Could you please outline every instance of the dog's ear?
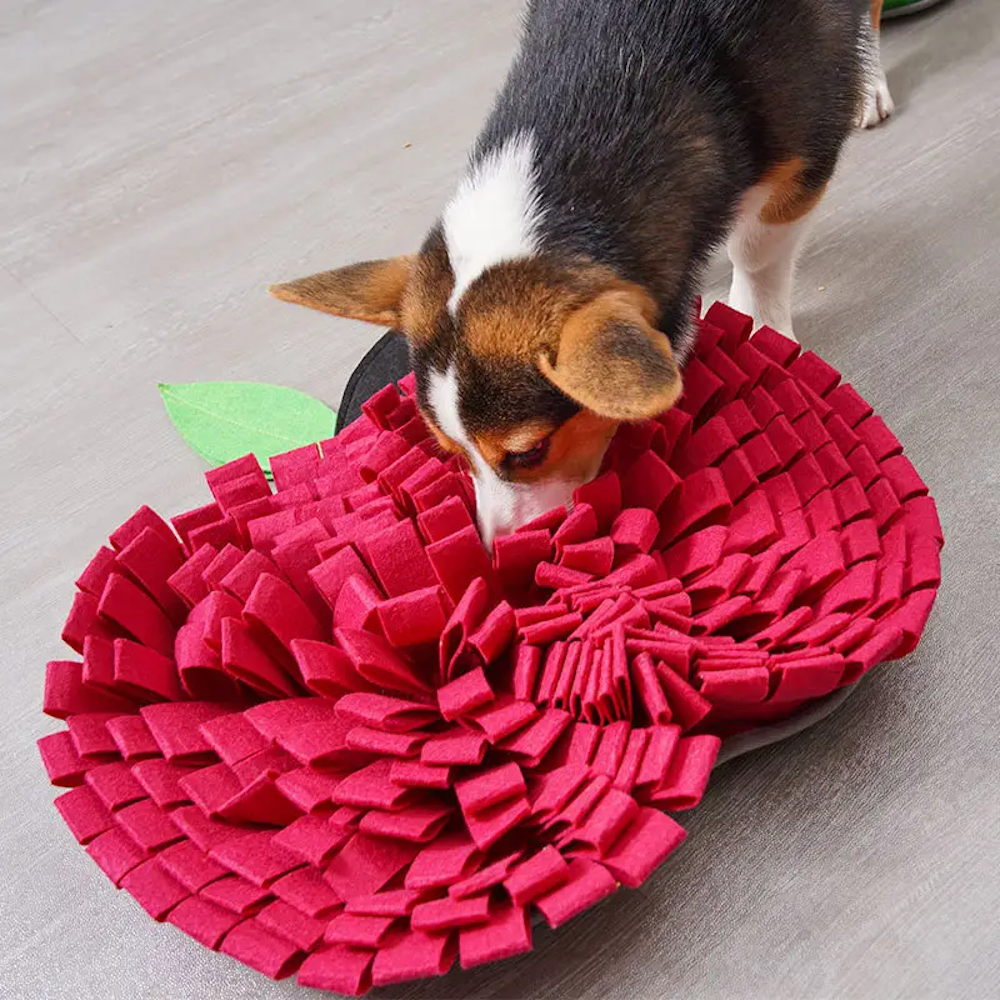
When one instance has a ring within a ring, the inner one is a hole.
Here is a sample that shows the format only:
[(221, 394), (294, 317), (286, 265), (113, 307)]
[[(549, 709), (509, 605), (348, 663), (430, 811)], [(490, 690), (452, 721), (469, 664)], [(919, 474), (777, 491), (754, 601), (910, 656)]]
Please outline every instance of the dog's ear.
[(653, 327), (648, 318), (651, 313), (650, 303), (642, 293), (616, 289), (603, 293), (570, 315), (562, 329), (554, 359), (543, 353), (538, 362), (541, 372), (567, 396), (599, 416), (626, 421), (647, 419), (671, 407), (681, 395), (682, 380), (667, 336)]
[(276, 298), (340, 316), (392, 327), (399, 325), (402, 298), (414, 267), (415, 255), (405, 255), (389, 259), (357, 263), (339, 269), (319, 273), (289, 282), (271, 286), (267, 291)]

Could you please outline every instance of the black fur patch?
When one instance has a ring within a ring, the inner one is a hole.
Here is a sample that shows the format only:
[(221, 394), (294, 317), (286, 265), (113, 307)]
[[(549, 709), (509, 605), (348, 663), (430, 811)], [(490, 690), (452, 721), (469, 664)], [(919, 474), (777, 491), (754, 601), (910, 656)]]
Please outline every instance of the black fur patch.
[[(691, 350), (691, 308), (708, 255), (727, 235), (741, 196), (773, 168), (794, 158), (802, 159), (805, 184), (819, 191), (832, 174), (859, 104), (863, 80), (862, 30), (867, 31), (869, 0), (529, 0), (521, 46), (470, 157), (473, 164), (521, 132), (533, 133), (540, 206), (541, 267), (582, 258), (604, 265), (648, 290), (659, 307), (658, 326), (669, 337), (679, 364)], [(412, 343), (420, 404), (426, 408), (430, 369), (444, 372), (454, 363), (458, 378), (461, 416), (470, 434), (539, 419), (565, 420), (580, 409), (526, 361), (475, 358), (448, 310), (442, 308), (432, 333)], [(440, 224), (428, 236), (421, 253), (450, 271)]]
[(472, 154), (473, 163), (520, 132), (532, 131), (542, 214), (540, 229), (542, 248), (566, 257), (585, 255), (649, 289), (661, 308), (660, 325), (682, 355), (691, 301), (708, 255), (727, 235), (739, 197), (773, 167), (796, 156), (804, 160), (807, 182), (819, 189), (830, 178), (858, 107), (863, 79), (860, 33), (868, 15), (868, 0), (531, 0), (526, 11), (522, 45)]

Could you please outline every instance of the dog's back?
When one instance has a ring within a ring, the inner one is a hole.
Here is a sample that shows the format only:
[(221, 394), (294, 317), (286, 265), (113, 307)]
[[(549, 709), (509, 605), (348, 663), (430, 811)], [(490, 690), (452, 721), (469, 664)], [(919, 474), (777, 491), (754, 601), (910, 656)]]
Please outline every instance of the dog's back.
[(646, 418), (673, 405), (681, 391), (693, 299), (707, 254), (728, 236), (734, 274), (730, 304), (790, 334), (791, 273), (807, 215), (820, 198), (860, 106), (870, 32), (869, 0), (531, 0), (519, 53), (476, 144), (465, 176), (417, 255), (350, 266), (277, 287), (275, 295), (327, 311), (395, 326), (409, 336), (421, 409), (442, 447), (465, 455), (474, 473), (480, 522), (487, 540), (569, 499), (575, 487), (595, 474), (618, 421)]
[(671, 334), (687, 310), (697, 272), (711, 248), (725, 239), (739, 196), (778, 169), (796, 173), (796, 182), (810, 191), (820, 191), (834, 169), (840, 148), (856, 117), (863, 80), (863, 40), (869, 0), (532, 0), (527, 11), (522, 46), (472, 154), (473, 163), (499, 151), (515, 135), (532, 134), (541, 245), (557, 253), (601, 260), (653, 292), (665, 318), (661, 328)]

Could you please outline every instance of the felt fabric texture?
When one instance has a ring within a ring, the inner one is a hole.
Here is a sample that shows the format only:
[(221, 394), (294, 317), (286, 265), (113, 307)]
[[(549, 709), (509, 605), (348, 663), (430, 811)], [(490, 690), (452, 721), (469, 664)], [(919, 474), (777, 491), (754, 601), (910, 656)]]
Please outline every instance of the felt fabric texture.
[[(320, 401), (293, 388), (250, 382), (197, 382), (184, 384), (159, 384), (159, 390), (168, 414), (180, 434), (196, 452), (214, 465), (221, 465), (252, 453), (269, 473), (266, 459), (303, 444), (330, 436), (336, 424), (336, 414)], [(225, 488), (229, 505), (234, 506), (237, 499), (248, 501), (260, 495), (261, 466), (249, 468), (249, 475), (227, 477)]]
[[(337, 413), (337, 432), (361, 416), (363, 404), (374, 394), (392, 383), (399, 383), (412, 371), (406, 337), (390, 329), (371, 347), (348, 380)], [(726, 739), (718, 753), (717, 766), (743, 754), (796, 735), (834, 712), (856, 688), (852, 685), (811, 703), (787, 719), (759, 726)], [(654, 507), (670, 492), (676, 474), (651, 451), (637, 461), (631, 472), (631, 490), (638, 502)], [(549, 533), (522, 532), (497, 541), (497, 569), (510, 578), (520, 550), (523, 564), (531, 571), (550, 554)], [(872, 414), (872, 407), (846, 382), (827, 394), (849, 418), (857, 421)], [(563, 544), (563, 564), (572, 569), (576, 560), (597, 558), (593, 547), (613, 540), (607, 537), (588, 542)], [(744, 400), (734, 400), (727, 409), (727, 429), (738, 423), (750, 438), (755, 422)], [(837, 464), (833, 477), (845, 478), (851, 472), (829, 436), (823, 440), (832, 446), (815, 452), (818, 461)], [(621, 544), (625, 531), (638, 532), (634, 519), (651, 512), (644, 505), (621, 512), (616, 543)], [(455, 497), (447, 511), (455, 510), (456, 524), (463, 527), (471, 523), (466, 507)], [(848, 526), (841, 535), (842, 544), (849, 545), (857, 531), (871, 525), (866, 519)], [(787, 400), (796, 391), (792, 382), (778, 385), (776, 395)], [(748, 482), (754, 476), (751, 468), (730, 464), (731, 476), (744, 474)], [(577, 507), (567, 522), (581, 522), (591, 509)], [(697, 544), (711, 544), (712, 537), (723, 538), (702, 532), (690, 537)], [(814, 417), (800, 393), (799, 416)], [(855, 464), (868, 460), (868, 453), (855, 451)], [(444, 504), (427, 513), (446, 517)], [(865, 485), (869, 485), (880, 475), (877, 464)], [(581, 538), (596, 535), (596, 526), (592, 533), (585, 527), (581, 529)], [(717, 556), (709, 555), (705, 566), (716, 566)], [(521, 655), (530, 655), (531, 646), (521, 647)], [(665, 488), (655, 485), (663, 477), (669, 485)], [(735, 454), (732, 458), (738, 461), (743, 457)], [(877, 546), (877, 533), (871, 535)], [(432, 531), (428, 537), (439, 537)]]
[[(655, 421), (620, 428), (599, 477), (576, 492), (574, 509), (549, 512), (486, 552), (475, 530), (470, 485), (457, 460), (438, 454), (414, 409), (412, 373), (382, 387), (363, 403), (361, 416), (335, 437), (273, 457), (274, 493), (251, 455), (208, 473), (214, 504), (174, 518), (175, 529), (146, 506), (117, 529), (83, 572), (64, 635), (83, 661), (53, 661), (47, 670), (44, 709), (67, 727), (39, 742), (59, 813), (102, 870), (151, 916), (277, 980), (301, 970), (301, 982), (352, 992), (495, 961), (531, 950), (533, 913), (555, 929), (619, 889), (640, 887), (687, 836), (674, 815), (699, 804), (726, 740), (736, 748), (776, 736), (769, 726), (800, 727), (832, 707), (868, 670), (915, 648), (939, 587), (942, 537), (933, 502), (893, 434), (824, 361), (765, 327), (752, 339), (749, 319), (718, 304), (697, 320), (694, 373), (677, 408)], [(741, 455), (745, 475), (726, 478), (722, 464)]]

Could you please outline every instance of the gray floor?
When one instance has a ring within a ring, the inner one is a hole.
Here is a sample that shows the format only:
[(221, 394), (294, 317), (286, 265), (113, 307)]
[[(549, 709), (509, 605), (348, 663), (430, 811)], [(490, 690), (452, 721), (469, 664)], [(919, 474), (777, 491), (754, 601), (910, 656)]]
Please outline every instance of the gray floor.
[[(187, 0), (7, 1), (0, 8), (0, 414), (3, 726), (0, 730), (0, 997), (26, 998), (264, 998), (303, 995), (290, 983), (276, 985), (150, 921), (128, 897), (115, 894), (57, 818), (32, 742), (55, 726), (38, 713), (44, 662), (61, 654), (57, 638), (76, 574), (109, 529), (146, 500), (168, 513), (203, 502), (202, 464), (174, 435), (157, 398), (156, 380), (255, 379), (297, 386), (336, 404), (348, 373), (378, 332), (280, 305), (261, 292), (267, 283), (351, 259), (411, 249), (444, 201), (512, 49), (519, 0), (359, 0), (204, 3)], [(800, 273), (798, 333), (854, 381), (899, 435), (938, 499), (948, 539), (940, 600), (921, 648), (909, 660), (877, 673), (839, 713), (793, 741), (742, 758), (719, 771), (703, 805), (688, 817), (690, 841), (640, 892), (622, 893), (557, 934), (540, 933), (532, 956), (382, 995), (398, 997), (745, 998), (996, 997), (1000, 973), (998, 720), (1000, 545), (1000, 312), (1000, 4), (995, 0), (955, 0), (928, 13), (886, 26), (885, 59), (899, 114), (888, 128), (856, 137), (820, 216)], [(708, 291), (720, 295), (726, 270), (718, 265)]]

